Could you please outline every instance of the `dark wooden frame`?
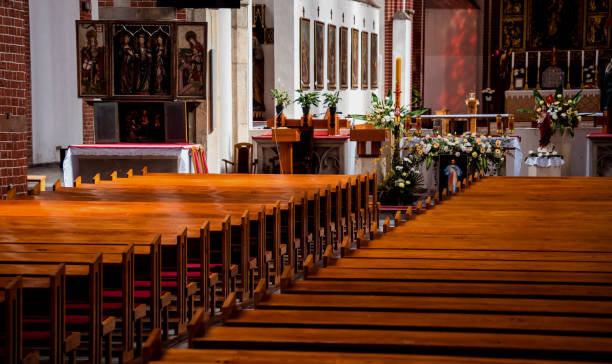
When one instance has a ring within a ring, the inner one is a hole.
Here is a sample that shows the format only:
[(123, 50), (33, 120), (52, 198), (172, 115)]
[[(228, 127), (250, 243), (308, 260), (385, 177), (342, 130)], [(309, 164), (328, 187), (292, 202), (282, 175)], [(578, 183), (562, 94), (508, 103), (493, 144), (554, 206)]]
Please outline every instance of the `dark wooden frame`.
[[(300, 38), (300, 46), (299, 50), (300, 64), (300, 89), (306, 90), (310, 88), (310, 20), (306, 18), (300, 18), (299, 34)], [(302, 31), (304, 27), (308, 27), (307, 37), (304, 37)], [(305, 46), (306, 48), (307, 55), (302, 54), (302, 50)], [(306, 70), (306, 72), (302, 71)]]
[(337, 62), (337, 26), (328, 23), (327, 30), (327, 82), (328, 80), (327, 87), (330, 90), (336, 90), (338, 81)]
[[(108, 47), (110, 43), (109, 38), (109, 23), (105, 21), (79, 20), (75, 21), (76, 46), (75, 44), (77, 60), (77, 89), (78, 97), (106, 97), (110, 95), (111, 91), (111, 85), (110, 76), (111, 65), (110, 63), (111, 59), (112, 47)], [(86, 94), (82, 93), (82, 84), (81, 86), (82, 74), (81, 59), (79, 43), (79, 33), (81, 26), (85, 24), (96, 25), (101, 25), (105, 27), (103, 32), (105, 45), (104, 64), (104, 69), (103, 73), (105, 78), (104, 83), (106, 89), (106, 93), (94, 94)]]
[(339, 38), (339, 75), (340, 89), (348, 89), (349, 81), (349, 48), (348, 28), (344, 27), (340, 27)]
[(368, 53), (369, 51), (369, 43), (368, 45), (369, 37), (369, 32), (361, 32), (360, 57), (361, 89), (369, 89), (369, 63), (368, 65), (369, 57)]
[(359, 30), (351, 28), (351, 72), (350, 77), (351, 89), (359, 89), (359, 74), (360, 70), (359, 55), (360, 57), (359, 48)]
[(314, 24), (313, 34), (314, 42), (314, 88), (317, 90), (321, 90), (325, 87), (324, 61), (324, 56), (325, 52), (324, 48), (325, 44), (325, 24), (319, 21), (315, 21)]
[(370, 89), (378, 89), (378, 34), (372, 32), (370, 35)]
[[(199, 99), (197, 100), (207, 99), (207, 89), (208, 63), (208, 46), (207, 42), (208, 28), (206, 22), (179, 22), (181, 23), (176, 23), (173, 32), (173, 67), (174, 65), (173, 73), (176, 77), (173, 77), (174, 94), (177, 99)], [(178, 71), (179, 61), (178, 63), (179, 51), (179, 41), (178, 39), (179, 29), (184, 26), (203, 26), (203, 36), (200, 42), (204, 48), (203, 73), (203, 77), (202, 84), (204, 85), (202, 94), (197, 96), (187, 95), (180, 95), (178, 81), (179, 83)]]
[[(171, 100), (175, 98), (176, 90), (176, 80), (175, 82), (176, 74), (175, 70), (176, 66), (175, 42), (176, 24), (177, 23), (168, 21), (135, 21), (131, 22), (111, 21), (109, 24), (109, 40), (112, 44), (111, 65), (111, 83), (110, 92), (111, 98), (130, 99), (167, 100)], [(170, 91), (168, 95), (131, 95), (115, 94), (115, 69), (114, 44), (114, 27), (117, 25), (141, 25), (145, 26), (150, 25), (168, 25), (171, 33), (167, 38), (173, 43), (168, 46), (171, 52), (170, 57)]]

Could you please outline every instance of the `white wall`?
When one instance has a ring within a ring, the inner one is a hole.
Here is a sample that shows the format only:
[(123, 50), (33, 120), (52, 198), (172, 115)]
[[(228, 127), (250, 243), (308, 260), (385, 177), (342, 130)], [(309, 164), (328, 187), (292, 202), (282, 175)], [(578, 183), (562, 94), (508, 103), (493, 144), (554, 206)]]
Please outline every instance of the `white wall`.
[[(337, 109), (345, 114), (363, 114), (369, 106), (372, 92), (379, 93), (379, 89), (372, 90), (350, 89), (350, 38), (351, 28), (366, 32), (379, 34), (378, 41), (379, 54), (383, 53), (380, 20), (380, 9), (350, 0), (274, 0), (274, 27), (275, 34), (274, 55), (276, 61), (274, 66), (275, 88), (289, 91), (290, 98), (295, 99), (296, 95), (295, 90), (300, 89), (300, 80), (299, 53), (300, 49), (299, 28), (303, 7), (305, 18), (310, 19), (310, 32), (311, 60), (310, 65), (311, 91), (314, 91), (314, 22), (319, 21), (325, 23), (325, 44), (327, 44), (327, 25), (331, 23), (337, 26), (337, 37), (342, 26), (349, 28), (349, 53), (348, 57), (349, 69), (349, 89), (340, 91), (342, 99)], [(298, 105), (290, 105), (285, 112), (289, 118), (300, 118), (302, 113)], [(381, 88), (384, 83), (382, 57), (378, 59), (378, 84)], [(321, 92), (327, 92), (327, 54), (324, 54), (323, 67), (325, 78), (325, 87)], [(311, 109), (312, 113), (323, 114), (326, 108), (322, 105), (318, 108)], [(339, 88), (339, 48), (336, 51), (337, 63), (337, 83)], [(335, 43), (339, 46), (339, 37)], [(362, 22), (365, 17), (365, 28)], [(344, 12), (344, 21), (341, 20)], [(333, 17), (329, 11), (333, 11)]]
[(461, 113), (466, 111), (465, 100), (467, 92), (474, 91), (480, 96), (482, 61), (481, 52), (480, 11), (476, 9), (427, 9), (425, 18), (424, 95), (424, 106), (436, 110), (447, 108), (452, 113)]
[(59, 160), (59, 153), (56, 149), (57, 146), (82, 143), (82, 102), (77, 96), (77, 77), (75, 20), (79, 19), (79, 0), (30, 0), (30, 37), (32, 92), (32, 126), (33, 160), (34, 164), (55, 162)]

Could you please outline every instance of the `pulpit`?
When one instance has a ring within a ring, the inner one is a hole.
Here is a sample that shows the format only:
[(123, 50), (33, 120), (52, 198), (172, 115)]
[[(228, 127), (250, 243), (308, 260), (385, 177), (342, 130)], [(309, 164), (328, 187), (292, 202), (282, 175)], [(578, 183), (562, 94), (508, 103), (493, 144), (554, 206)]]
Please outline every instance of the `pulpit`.
[(277, 144), (278, 148), (280, 168), (281, 174), (293, 174), (293, 144), (300, 141), (300, 134), (299, 130), (292, 128), (274, 128), (272, 131), (272, 141)]

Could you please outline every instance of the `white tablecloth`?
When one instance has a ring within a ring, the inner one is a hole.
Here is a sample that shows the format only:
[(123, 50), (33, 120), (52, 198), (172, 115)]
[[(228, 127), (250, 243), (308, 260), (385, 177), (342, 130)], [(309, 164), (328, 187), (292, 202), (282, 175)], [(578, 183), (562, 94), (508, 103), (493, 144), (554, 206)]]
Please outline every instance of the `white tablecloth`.
[(142, 145), (134, 144), (119, 144), (115, 145), (111, 144), (94, 144), (86, 145), (74, 145), (69, 147), (66, 153), (63, 163), (63, 187), (73, 187), (73, 180), (79, 175), (78, 156), (101, 156), (116, 157), (135, 156), (133, 157), (146, 156), (151, 156), (176, 157), (178, 160), (178, 173), (194, 173), (195, 171), (192, 161), (191, 149), (197, 144), (164, 144), (154, 145), (146, 144)]
[(565, 163), (563, 158), (559, 157), (528, 157), (525, 162), (526, 165), (531, 166), (536, 166), (544, 168), (553, 167), (560, 167)]

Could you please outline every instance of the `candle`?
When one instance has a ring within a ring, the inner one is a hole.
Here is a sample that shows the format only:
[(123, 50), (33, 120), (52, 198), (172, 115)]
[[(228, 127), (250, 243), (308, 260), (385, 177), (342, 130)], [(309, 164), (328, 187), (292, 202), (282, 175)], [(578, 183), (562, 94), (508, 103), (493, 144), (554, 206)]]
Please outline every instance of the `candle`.
[(401, 59), (402, 58), (398, 57), (396, 59), (396, 80), (397, 82), (401, 82)]
[(597, 68), (598, 64), (598, 59), (599, 51), (597, 48), (596, 52), (595, 61), (595, 65)]
[(514, 131), (514, 115), (510, 114), (508, 118), (508, 131), (509, 133), (513, 133)]
[(421, 115), (417, 115), (416, 118), (416, 133), (420, 135), (422, 130), (422, 124)]
[(515, 56), (515, 52), (512, 52), (511, 63), (511, 68), (514, 69)]
[(583, 49), (581, 52), (581, 65), (583, 69), (584, 67), (584, 57), (585, 53)]
[(525, 52), (525, 67), (527, 70), (528, 66), (528, 52)]
[(570, 67), (571, 55), (569, 49), (567, 52), (567, 56), (568, 68)]
[(496, 128), (497, 134), (501, 134), (503, 130), (503, 126), (502, 119), (501, 115), (498, 114), (496, 117)]
[(540, 66), (540, 59), (541, 55), (540, 51), (538, 51), (537, 56), (538, 56), (537, 59), (537, 67), (539, 70)]

